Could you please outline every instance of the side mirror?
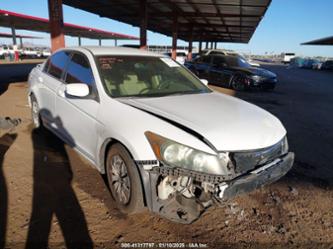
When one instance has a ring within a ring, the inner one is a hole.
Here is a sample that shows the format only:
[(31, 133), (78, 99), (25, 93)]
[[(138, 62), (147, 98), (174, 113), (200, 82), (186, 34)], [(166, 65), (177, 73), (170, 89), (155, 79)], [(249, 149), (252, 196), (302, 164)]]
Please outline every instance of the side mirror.
[(85, 84), (79, 83), (74, 83), (66, 85), (66, 89), (65, 91), (69, 96), (78, 97), (87, 97), (89, 94), (90, 93), (89, 86)]
[(200, 79), (200, 80), (203, 84), (207, 86), (208, 84), (208, 80), (204, 79)]

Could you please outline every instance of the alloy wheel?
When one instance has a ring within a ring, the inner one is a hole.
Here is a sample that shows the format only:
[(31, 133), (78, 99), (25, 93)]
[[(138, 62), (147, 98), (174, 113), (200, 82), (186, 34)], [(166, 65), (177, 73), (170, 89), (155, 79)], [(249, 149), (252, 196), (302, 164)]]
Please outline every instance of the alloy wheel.
[(111, 172), (107, 173), (110, 174), (111, 184), (111, 186), (110, 186), (113, 190), (114, 197), (123, 205), (125, 205), (129, 203), (131, 195), (131, 185), (129, 175), (127, 169), (127, 167), (123, 159), (118, 155), (114, 155), (111, 160)]

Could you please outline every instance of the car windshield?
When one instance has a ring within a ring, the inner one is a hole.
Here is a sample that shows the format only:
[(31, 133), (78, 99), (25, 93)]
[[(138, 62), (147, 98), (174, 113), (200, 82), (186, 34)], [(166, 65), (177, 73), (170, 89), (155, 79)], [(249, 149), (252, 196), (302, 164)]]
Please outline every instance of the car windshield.
[(238, 56), (237, 56), (230, 56), (226, 58), (227, 62), (227, 64), (231, 67), (237, 67), (248, 68), (252, 66), (243, 58)]
[(180, 94), (191, 94), (212, 92), (204, 84), (185, 68), (181, 66), (170, 58), (162, 57), (125, 56), (98, 56), (97, 59), (100, 75), (106, 91), (111, 97), (156, 97)]

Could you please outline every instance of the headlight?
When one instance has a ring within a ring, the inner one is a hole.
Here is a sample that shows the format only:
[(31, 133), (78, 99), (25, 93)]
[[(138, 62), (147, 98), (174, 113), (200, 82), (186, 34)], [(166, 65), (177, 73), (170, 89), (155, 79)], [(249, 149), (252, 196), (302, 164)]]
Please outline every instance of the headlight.
[(250, 77), (255, 81), (259, 81), (263, 78), (262, 77), (257, 75), (254, 75)]
[(289, 149), (288, 140), (287, 141), (287, 136), (286, 136), (282, 139), (281, 144), (281, 154), (283, 155), (288, 153)]
[(196, 171), (210, 174), (223, 175), (227, 175), (229, 172), (227, 167), (229, 162), (229, 157), (227, 153), (220, 153), (217, 155), (209, 154), (171, 140), (158, 135), (148, 131), (145, 134), (158, 160), (162, 162), (171, 167), (176, 167), (183, 168)]

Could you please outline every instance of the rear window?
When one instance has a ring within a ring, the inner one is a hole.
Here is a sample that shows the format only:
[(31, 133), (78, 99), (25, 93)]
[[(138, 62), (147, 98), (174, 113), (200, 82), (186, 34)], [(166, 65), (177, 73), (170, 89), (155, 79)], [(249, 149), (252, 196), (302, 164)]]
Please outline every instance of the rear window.
[(65, 68), (69, 60), (70, 54), (70, 52), (66, 51), (61, 51), (54, 54), (54, 55), (50, 57), (49, 61), (47, 63), (48, 69), (47, 73), (58, 79), (60, 79)]

